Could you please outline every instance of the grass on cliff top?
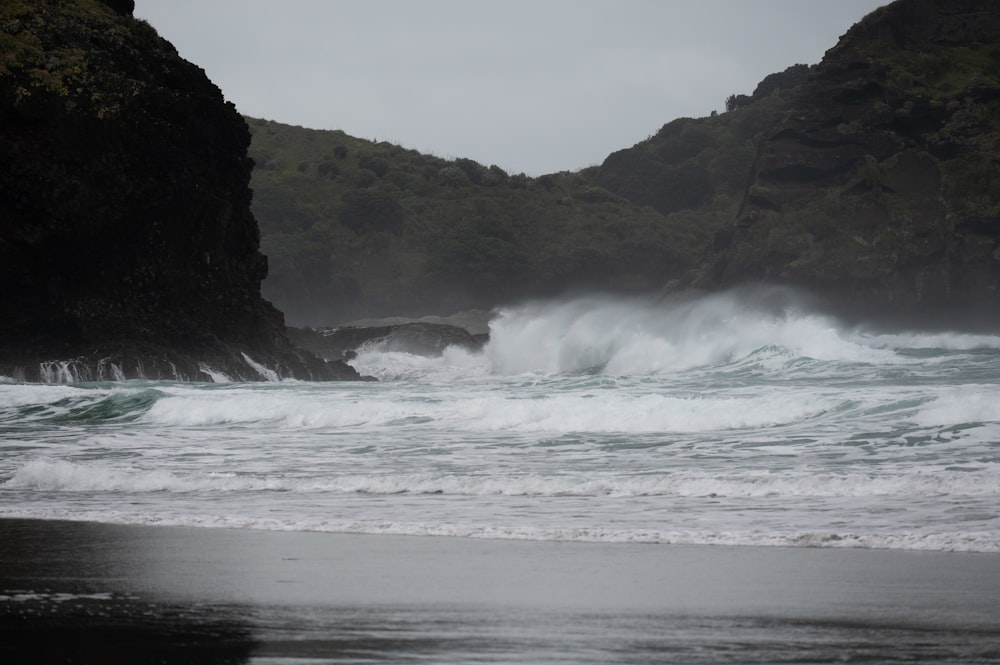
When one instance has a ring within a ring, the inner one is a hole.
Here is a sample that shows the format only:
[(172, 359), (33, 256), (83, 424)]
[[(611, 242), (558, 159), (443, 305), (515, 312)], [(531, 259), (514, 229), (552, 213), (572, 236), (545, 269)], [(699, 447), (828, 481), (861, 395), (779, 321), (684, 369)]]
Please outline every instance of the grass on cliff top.
[(893, 88), (910, 96), (921, 96), (941, 100), (954, 98), (977, 84), (1000, 88), (1000, 44), (977, 44), (965, 46), (929, 47), (920, 50), (890, 49), (880, 44), (874, 44), (867, 50), (886, 66), (888, 83)]
[(140, 75), (131, 76), (101, 60), (113, 53), (117, 63), (142, 61), (141, 55), (159, 51), (173, 54), (173, 48), (144, 20), (118, 14), (97, 0), (62, 0), (57, 3), (20, 0), (5, 0), (0, 5), (0, 76), (13, 78), (16, 83), (15, 98), (18, 102), (36, 95), (54, 95), (65, 100), (67, 110), (91, 112), (101, 118), (115, 116), (142, 85)]

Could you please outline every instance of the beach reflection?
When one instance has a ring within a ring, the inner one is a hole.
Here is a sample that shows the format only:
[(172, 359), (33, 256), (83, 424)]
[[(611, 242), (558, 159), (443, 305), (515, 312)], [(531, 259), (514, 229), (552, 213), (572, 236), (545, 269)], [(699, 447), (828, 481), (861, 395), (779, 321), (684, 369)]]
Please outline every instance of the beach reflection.
[(858, 551), (606, 545), (340, 535), (119, 526), (71, 522), (0, 520), (0, 663), (226, 663), (280, 664), (391, 662), (665, 663), (868, 662), (999, 663), (1000, 570), (996, 556)]
[(224, 663), (232, 665), (251, 662), (251, 655), (259, 646), (249, 627), (233, 621), (231, 616), (220, 618), (213, 612), (193, 612), (147, 604), (136, 604), (117, 597), (103, 600), (58, 600), (46, 599), (19, 602), (15, 607), (0, 602), (0, 658), (2, 662), (30, 665), (81, 664), (190, 664), (195, 665)]
[(196, 605), (173, 605), (137, 590), (136, 562), (129, 554), (129, 538), (121, 538), (118, 530), (88, 523), (0, 520), (0, 662), (23, 664), (160, 664), (189, 663), (194, 665), (247, 663), (258, 646), (250, 626), (237, 613)]

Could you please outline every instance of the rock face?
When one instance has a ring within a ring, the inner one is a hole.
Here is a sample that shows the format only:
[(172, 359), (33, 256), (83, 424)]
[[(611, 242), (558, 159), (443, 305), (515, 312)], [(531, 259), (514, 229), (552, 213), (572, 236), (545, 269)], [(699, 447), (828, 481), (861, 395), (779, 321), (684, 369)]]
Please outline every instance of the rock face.
[(185, 60), (145, 22), (132, 17), (132, 1), (23, 1), (0, 5), (0, 374), (33, 380), (50, 378), (54, 360), (65, 378), (169, 378), (207, 380), (213, 371), (239, 380), (288, 375), (308, 379), (357, 378), (351, 368), (322, 361), (293, 347), (285, 335), (282, 315), (259, 296), (259, 286), (267, 271), (266, 259), (258, 250), (259, 234), (250, 210), (248, 131), (244, 121), (199, 68)]
[(808, 287), (847, 317), (893, 319), (910, 324), (1000, 324), (1000, 4), (969, 0), (899, 0), (868, 15), (844, 35), (817, 66), (796, 65), (764, 79), (752, 95), (733, 95), (727, 102), (728, 112), (705, 118), (675, 120), (642, 144), (611, 154), (598, 170), (597, 182), (625, 199), (671, 214), (670, 220), (697, 219), (714, 237), (696, 269), (672, 287), (724, 288), (751, 281)]
[(868, 317), (879, 313), (932, 324), (980, 318), (994, 324), (1000, 319), (1000, 5), (972, 0), (901, 0), (872, 13), (853, 27), (800, 84), (785, 95), (769, 127), (755, 138), (756, 152), (735, 224), (717, 242), (723, 253), (703, 282), (717, 286), (760, 279), (804, 285), (828, 296), (846, 312)]

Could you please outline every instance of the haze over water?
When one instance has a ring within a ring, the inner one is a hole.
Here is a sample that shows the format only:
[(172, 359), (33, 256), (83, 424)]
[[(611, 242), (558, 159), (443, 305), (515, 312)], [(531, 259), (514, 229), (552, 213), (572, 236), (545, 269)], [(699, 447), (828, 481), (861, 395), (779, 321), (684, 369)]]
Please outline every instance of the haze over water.
[(1000, 336), (909, 331), (886, 334), (848, 327), (786, 299), (749, 297), (745, 292), (682, 301), (588, 297), (501, 309), (491, 322), (490, 341), (481, 353), (452, 348), (437, 359), (368, 347), (351, 363), (378, 383), (179, 383), (142, 381), (61, 385), (0, 384), (0, 516), (257, 529), (572, 541), (804, 546), (1000, 552)]

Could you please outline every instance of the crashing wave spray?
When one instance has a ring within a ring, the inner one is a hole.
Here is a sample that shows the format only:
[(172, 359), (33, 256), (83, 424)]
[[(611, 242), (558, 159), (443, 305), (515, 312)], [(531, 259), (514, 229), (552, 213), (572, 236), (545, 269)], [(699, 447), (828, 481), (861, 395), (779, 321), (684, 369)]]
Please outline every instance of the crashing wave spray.
[(354, 365), (362, 372), (383, 379), (457, 378), (487, 375), (588, 373), (615, 376), (647, 376), (751, 360), (778, 369), (803, 359), (825, 362), (870, 363), (904, 363), (898, 351), (930, 347), (944, 349), (1000, 348), (1000, 337), (982, 335), (901, 333), (877, 334), (846, 326), (835, 318), (821, 312), (807, 296), (790, 288), (758, 285), (710, 295), (662, 297), (631, 297), (592, 295), (569, 299), (532, 302), (499, 310), (490, 324), (490, 340), (480, 355), (452, 347), (441, 358), (427, 358), (398, 353), (362, 351)]
[(549, 372), (553, 373), (595, 371), (612, 375), (647, 375), (731, 362), (764, 348), (774, 348), (777, 352), (823, 360), (858, 360), (885, 353), (849, 340), (837, 320), (807, 310), (793, 291), (771, 287), (759, 287), (694, 298), (674, 298), (589, 296), (563, 302), (533, 304), (502, 310), (491, 324), (491, 340), (485, 351), (497, 373)]

